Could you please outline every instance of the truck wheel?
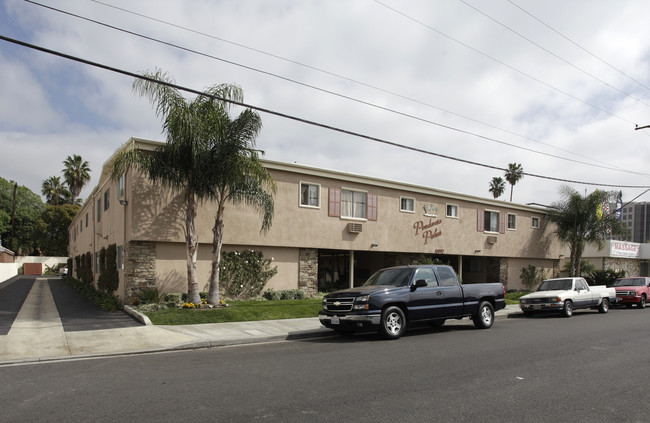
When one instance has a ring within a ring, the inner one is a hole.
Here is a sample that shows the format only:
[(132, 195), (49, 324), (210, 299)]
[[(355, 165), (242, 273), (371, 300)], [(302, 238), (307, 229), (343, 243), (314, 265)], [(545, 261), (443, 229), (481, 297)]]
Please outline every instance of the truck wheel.
[(563, 316), (566, 317), (571, 317), (573, 314), (573, 306), (572, 301), (568, 300), (565, 300), (564, 306), (562, 312)]
[(642, 295), (640, 300), (639, 303), (637, 303), (638, 308), (642, 308), (641, 309), (645, 308), (646, 304), (646, 298), (645, 294), (643, 295)]
[(600, 305), (599, 304), (598, 309), (599, 313), (607, 313), (609, 309), (609, 299), (607, 298), (603, 298)]
[(494, 310), (490, 302), (485, 301), (480, 303), (476, 314), (472, 318), (475, 326), (480, 329), (487, 329), (491, 327), (494, 321)]
[(391, 306), (382, 311), (379, 334), (386, 339), (397, 339), (403, 335), (406, 327), (406, 320), (403, 312), (399, 307)]

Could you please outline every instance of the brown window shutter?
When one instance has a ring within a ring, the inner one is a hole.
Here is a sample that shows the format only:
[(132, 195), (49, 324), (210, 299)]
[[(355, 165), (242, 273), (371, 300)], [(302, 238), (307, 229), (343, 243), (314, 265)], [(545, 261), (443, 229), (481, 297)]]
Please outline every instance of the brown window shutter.
[(337, 188), (329, 188), (329, 202), (328, 215), (334, 217), (340, 217), (341, 213), (341, 189)]
[(506, 214), (504, 213), (499, 213), (499, 233), (505, 233), (506, 224), (505, 222), (506, 218)]
[(479, 209), (478, 211), (477, 209), (477, 231), (482, 232), (484, 232), (484, 218), (485, 218), (484, 214), (484, 210)]
[(376, 221), (378, 216), (378, 195), (369, 193), (367, 195), (367, 220), (372, 221)]

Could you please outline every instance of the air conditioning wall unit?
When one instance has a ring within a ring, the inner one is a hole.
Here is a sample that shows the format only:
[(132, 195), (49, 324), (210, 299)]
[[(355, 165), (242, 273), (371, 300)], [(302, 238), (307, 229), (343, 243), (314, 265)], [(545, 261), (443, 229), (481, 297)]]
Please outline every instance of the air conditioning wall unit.
[(487, 238), (487, 242), (490, 244), (495, 244), (497, 241), (497, 236), (488, 236)]
[(348, 222), (348, 232), (351, 233), (361, 233), (362, 231), (362, 224), (360, 223), (354, 223), (350, 222), (349, 224)]

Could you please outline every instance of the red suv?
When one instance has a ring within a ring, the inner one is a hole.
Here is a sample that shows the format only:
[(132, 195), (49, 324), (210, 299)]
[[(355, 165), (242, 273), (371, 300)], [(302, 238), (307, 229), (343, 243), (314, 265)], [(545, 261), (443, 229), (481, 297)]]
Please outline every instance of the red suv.
[(645, 308), (648, 296), (650, 293), (650, 277), (629, 277), (627, 278), (620, 278), (615, 281), (612, 286), (616, 291), (617, 303), (625, 304), (626, 307), (631, 307), (634, 303), (640, 308)]

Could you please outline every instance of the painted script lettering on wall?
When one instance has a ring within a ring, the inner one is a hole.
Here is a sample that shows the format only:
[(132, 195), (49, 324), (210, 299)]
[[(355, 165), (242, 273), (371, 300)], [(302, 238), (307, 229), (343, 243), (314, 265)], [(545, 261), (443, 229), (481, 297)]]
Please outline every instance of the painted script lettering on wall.
[(420, 235), (424, 240), (424, 245), (428, 244), (429, 241), (442, 235), (442, 231), (437, 226), (443, 223), (441, 219), (434, 220), (430, 219), (426, 224), (424, 221), (419, 221), (413, 224), (413, 228), (415, 229), (415, 236)]

